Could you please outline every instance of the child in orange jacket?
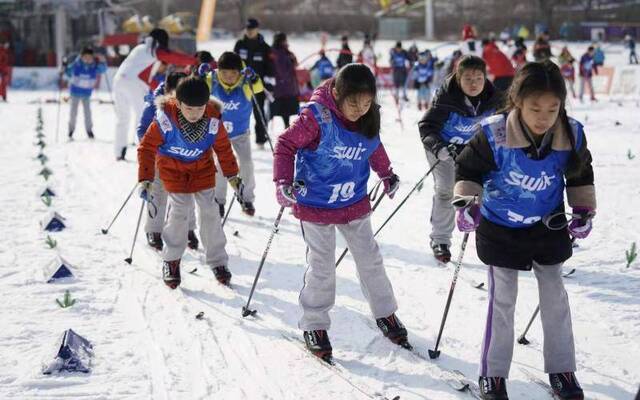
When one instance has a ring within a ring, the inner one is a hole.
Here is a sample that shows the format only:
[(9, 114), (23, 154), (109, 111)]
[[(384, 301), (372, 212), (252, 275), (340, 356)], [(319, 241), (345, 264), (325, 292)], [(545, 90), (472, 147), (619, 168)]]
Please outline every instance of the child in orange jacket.
[(181, 80), (176, 89), (176, 98), (158, 104), (157, 112), (138, 149), (139, 170), (138, 179), (141, 184), (140, 196), (153, 204), (151, 184), (154, 179), (156, 164), (163, 184), (168, 193), (168, 215), (162, 234), (165, 244), (163, 250), (163, 279), (166, 285), (174, 290), (180, 283), (180, 261), (187, 245), (188, 217), (194, 208), (194, 199), (198, 206), (200, 234), (206, 257), (206, 264), (210, 266), (219, 282), (228, 285), (232, 275), (227, 267), (228, 257), (225, 248), (226, 240), (220, 221), (220, 217), (214, 198), (215, 177), (216, 169), (213, 158), (214, 150), (224, 174), (235, 191), (242, 192), (242, 180), (237, 176), (239, 169), (227, 133), (221, 121), (221, 104), (209, 100), (209, 88), (204, 79), (192, 75)]

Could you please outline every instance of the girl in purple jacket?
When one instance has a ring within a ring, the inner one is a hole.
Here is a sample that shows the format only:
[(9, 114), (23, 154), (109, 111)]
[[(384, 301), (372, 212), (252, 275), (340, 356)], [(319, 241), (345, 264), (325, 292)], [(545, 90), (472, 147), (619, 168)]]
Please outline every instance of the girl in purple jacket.
[(384, 192), (392, 199), (400, 181), (393, 172), (388, 157), (379, 137), (380, 125), (379, 107), (376, 103), (376, 81), (369, 68), (362, 64), (349, 64), (342, 68), (334, 79), (328, 80), (316, 89), (309, 104), (300, 112), (299, 117), (279, 138), (275, 149), (274, 176), (278, 203), (284, 207), (293, 207), (293, 213), (301, 222), (303, 237), (307, 245), (307, 270), (299, 300), (303, 312), (298, 327), (303, 330), (306, 347), (318, 357), (330, 362), (332, 349), (327, 333), (330, 326), (329, 312), (335, 302), (336, 280), (335, 266), (336, 228), (343, 235), (354, 258), (363, 293), (369, 303), (373, 316), (384, 335), (396, 344), (407, 346), (407, 331), (395, 315), (397, 304), (391, 284), (386, 274), (378, 245), (374, 239), (370, 219), (371, 208), (367, 192), (369, 173), (372, 168), (384, 183)]

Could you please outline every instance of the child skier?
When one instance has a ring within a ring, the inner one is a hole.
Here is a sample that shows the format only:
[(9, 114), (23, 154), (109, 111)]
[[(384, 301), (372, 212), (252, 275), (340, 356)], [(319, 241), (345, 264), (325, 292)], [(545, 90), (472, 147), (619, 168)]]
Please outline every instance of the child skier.
[(575, 60), (567, 47), (568, 46), (564, 46), (558, 58), (560, 65), (560, 70), (571, 92), (573, 98), (575, 99), (576, 95), (574, 87), (575, 77), (575, 71), (574, 64)]
[(69, 141), (73, 139), (73, 135), (75, 128), (79, 103), (82, 102), (83, 108), (86, 133), (90, 139), (94, 138), (92, 127), (92, 119), (90, 103), (90, 99), (99, 74), (103, 74), (107, 71), (107, 67), (101, 56), (94, 56), (93, 48), (85, 47), (74, 61), (65, 68), (65, 74), (70, 80), (70, 93), (71, 105), (68, 130)]
[(398, 101), (400, 93), (400, 89), (402, 89), (402, 100), (408, 102), (409, 100), (407, 96), (406, 87), (409, 61), (407, 51), (402, 48), (402, 43), (398, 41), (395, 46), (390, 52), (390, 64), (392, 69), (394, 88), (394, 98)]
[(322, 82), (333, 77), (335, 73), (335, 67), (325, 54), (324, 49), (319, 52), (320, 57), (309, 70), (312, 72), (312, 85), (315, 87)]
[(454, 165), (454, 157), (472, 137), (482, 119), (492, 114), (496, 110), (500, 97), (487, 79), (485, 62), (477, 56), (466, 55), (461, 57), (453, 74), (438, 91), (430, 108), (418, 123), (421, 139), (426, 151), (427, 160), (432, 168), (437, 163), (433, 171), (435, 186), (431, 216), (432, 231), (430, 235), (430, 244), (435, 258), (442, 263), (449, 263), (451, 256), (450, 249), (452, 232), (454, 228), (455, 212), (452, 203), (455, 170)]
[[(245, 69), (244, 64), (240, 56), (232, 52), (224, 52), (218, 60), (218, 71), (211, 74), (211, 94), (224, 104), (222, 119), (240, 166), (240, 176), (244, 184), (244, 189), (238, 199), (244, 213), (250, 216), (255, 215), (255, 185), (254, 166), (251, 153), (250, 126), (250, 120), (253, 108), (252, 101), (252, 93), (259, 93), (263, 91), (262, 80), (249, 68)], [(219, 208), (220, 215), (224, 216), (227, 191), (227, 183), (223, 178), (222, 172), (218, 171), (216, 178), (215, 198)]]
[[(160, 251), (163, 249), (163, 243), (161, 235), (165, 220), (166, 215), (167, 193), (158, 174), (156, 169), (155, 177), (152, 184), (153, 204), (146, 217), (145, 230), (148, 245)], [(156, 102), (165, 102), (170, 98), (174, 98), (176, 87), (179, 81), (187, 76), (186, 73), (175, 71), (169, 73), (166, 77), (165, 81), (158, 86), (154, 92), (145, 96), (145, 106), (142, 113), (141, 119), (137, 127), (137, 135), (140, 142), (141, 142), (149, 126), (153, 122), (157, 109)], [(197, 250), (199, 243), (198, 239), (195, 233), (196, 221), (194, 208), (189, 217), (188, 246), (190, 249)]]
[[(470, 198), (478, 198), (458, 210), (457, 225), (462, 232), (476, 231), (477, 256), (488, 266), (489, 296), (488, 312), (481, 354), (479, 385), (484, 399), (508, 400), (506, 386), (514, 345), (514, 315), (517, 292), (518, 270), (533, 270), (538, 283), (540, 313), (543, 327), (545, 368), (556, 396), (561, 399), (583, 399), (583, 393), (574, 374), (576, 367), (570, 308), (562, 277), (562, 263), (572, 256), (571, 237), (586, 238), (591, 230), (596, 204), (591, 157), (581, 123), (567, 116), (564, 106), (567, 93), (563, 78), (557, 66), (552, 61), (529, 63), (518, 71), (509, 92), (508, 104), (504, 113), (490, 117), (482, 121), (480, 130), (457, 158), (455, 195), (464, 203)], [(569, 221), (565, 218), (563, 198), (565, 187), (569, 205), (574, 210)]]
[[(391, 199), (399, 186), (399, 179), (393, 172), (385, 150), (379, 139), (380, 123), (379, 107), (375, 102), (376, 80), (369, 68), (362, 64), (349, 64), (341, 69), (334, 78), (327, 81), (316, 89), (309, 105), (302, 110), (298, 119), (279, 137), (275, 151), (274, 176), (278, 203), (284, 207), (293, 207), (293, 213), (301, 222), (303, 237), (308, 247), (307, 258), (308, 267), (299, 300), (303, 313), (298, 326), (303, 330), (307, 348), (315, 355), (326, 360), (331, 358), (332, 348), (327, 333), (330, 326), (329, 312), (335, 301), (336, 269), (335, 265), (336, 229), (342, 233), (355, 260), (363, 292), (369, 303), (373, 316), (384, 335), (396, 344), (407, 345), (407, 331), (395, 315), (397, 305), (391, 284), (385, 272), (382, 256), (373, 235), (370, 219), (371, 208), (367, 194), (367, 183), (371, 167), (384, 182), (384, 191)], [(294, 181), (300, 189), (294, 193)]]
[(163, 254), (163, 281), (174, 290), (181, 282), (180, 261), (187, 245), (188, 218), (194, 207), (194, 199), (198, 206), (200, 234), (204, 246), (206, 262), (212, 269), (217, 280), (223, 284), (229, 284), (232, 275), (227, 266), (228, 256), (225, 250), (226, 241), (215, 202), (214, 190), (216, 170), (212, 155), (215, 150), (224, 174), (237, 192), (242, 192), (242, 180), (237, 176), (238, 168), (225, 128), (220, 120), (222, 108), (220, 104), (209, 100), (210, 90), (205, 80), (196, 76), (189, 76), (180, 81), (176, 89), (176, 98), (159, 103), (155, 119), (149, 127), (138, 149), (138, 179), (141, 184), (140, 196), (149, 202), (153, 202), (152, 184), (156, 168), (156, 160), (160, 178), (168, 194), (168, 217), (162, 233), (164, 243)]
[(417, 89), (417, 96), (418, 110), (426, 109), (429, 107), (430, 95), (430, 86), (433, 80), (435, 64), (437, 60), (433, 58), (429, 50), (419, 54), (418, 59), (413, 68), (413, 76), (415, 88)]

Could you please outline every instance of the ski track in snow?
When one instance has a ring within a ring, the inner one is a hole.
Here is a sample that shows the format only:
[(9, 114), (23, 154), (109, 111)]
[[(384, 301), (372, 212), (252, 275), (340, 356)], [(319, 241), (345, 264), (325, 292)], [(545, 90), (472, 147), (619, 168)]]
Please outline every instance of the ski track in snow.
[[(304, 249), (298, 222), (287, 211), (272, 246), (251, 306), (259, 311), (255, 318), (240, 316), (277, 211), (271, 179), (271, 154), (254, 149), (257, 177), (257, 215), (253, 219), (243, 216), (236, 204), (226, 225), (233, 290), (219, 285), (202, 261), (202, 252), (187, 251), (183, 263), (183, 284), (177, 291), (168, 290), (161, 281), (160, 255), (147, 247), (140, 231), (131, 267), (122, 261), (129, 253), (140, 201), (135, 194), (107, 236), (100, 234), (136, 181), (136, 163), (115, 163), (112, 149), (113, 105), (93, 105), (96, 142), (86, 141), (80, 117), (74, 142), (66, 143), (67, 105), (62, 106), (59, 143), (55, 143), (56, 104), (42, 104), (48, 165), (52, 170), (53, 208), (67, 219), (68, 229), (50, 235), (58, 241), (57, 249), (47, 249), (39, 222), (48, 209), (37, 196), (44, 185), (34, 144), (37, 105), (28, 101), (56, 97), (54, 92), (13, 92), (9, 104), (2, 104), (0, 139), (12, 145), (0, 147), (0, 179), (6, 189), (0, 197), (0, 274), (2, 307), (0, 337), (0, 399), (65, 399), (367, 399), (365, 395), (300, 350), (300, 346), (282, 336), (299, 338), (297, 298), (305, 268)], [(578, 270), (565, 281), (572, 308), (579, 377), (589, 399), (630, 399), (636, 393), (639, 381), (640, 336), (640, 265), (625, 269), (624, 251), (639, 238), (638, 181), (640, 177), (640, 129), (637, 124), (638, 102), (625, 100), (621, 106), (604, 97), (596, 104), (570, 102), (568, 113), (584, 123), (593, 158), (599, 206), (592, 235), (581, 243), (565, 267)], [(486, 282), (486, 270), (475, 254), (475, 241), (470, 239), (441, 345), (442, 355), (436, 362), (427, 362), (387, 342), (376, 329), (360, 290), (350, 254), (338, 268), (336, 301), (330, 332), (336, 359), (354, 385), (374, 396), (407, 399), (469, 399), (470, 395), (453, 391), (440, 378), (440, 366), (460, 370), (475, 381), (488, 292), (472, 288), (469, 282)], [(429, 178), (377, 238), (399, 303), (398, 315), (407, 326), (412, 344), (424, 355), (434, 344), (454, 267), (440, 267), (430, 256), (428, 237), (433, 180)], [(393, 202), (385, 198), (373, 217), (374, 227), (383, 221), (428, 167), (416, 132), (419, 112), (412, 105), (403, 108), (404, 133), (399, 129), (392, 97), (382, 91), (383, 140), (403, 184)], [(530, 346), (516, 345), (508, 391), (513, 399), (549, 399), (544, 389), (527, 378), (522, 368), (545, 380), (542, 358), (542, 331), (538, 318), (527, 335)], [(40, 375), (41, 364), (53, 358), (53, 343), (70, 327), (93, 342), (95, 355), (91, 374)], [(537, 287), (532, 273), (521, 273), (515, 335), (520, 335), (537, 303)], [(76, 279), (46, 285), (42, 269), (59, 251), (75, 267)], [(78, 303), (65, 311), (54, 303), (67, 289)], [(455, 261), (462, 235), (454, 232), (453, 252)], [(628, 161), (627, 149), (639, 156)], [(338, 255), (345, 241), (338, 236)], [(128, 157), (134, 159), (136, 150), (131, 146)], [(202, 310), (204, 319), (194, 318)], [(283, 127), (277, 119), (276, 132)]]

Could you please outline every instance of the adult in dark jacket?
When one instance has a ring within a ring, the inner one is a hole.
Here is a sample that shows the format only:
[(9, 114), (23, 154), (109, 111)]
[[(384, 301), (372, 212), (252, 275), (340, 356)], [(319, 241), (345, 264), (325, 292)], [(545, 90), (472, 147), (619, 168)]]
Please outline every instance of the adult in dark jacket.
[(285, 33), (279, 32), (274, 37), (273, 48), (271, 53), (271, 57), (274, 67), (276, 82), (274, 90), (274, 101), (271, 107), (271, 112), (272, 116), (281, 116), (284, 122), (286, 128), (289, 126), (289, 119), (291, 115), (297, 115), (299, 108), (298, 98), (299, 94), (299, 90), (296, 73), (297, 60), (295, 56), (288, 48), (287, 38)]
[(442, 262), (449, 262), (451, 256), (450, 249), (452, 232), (454, 228), (454, 210), (452, 205), (455, 168), (454, 157), (472, 137), (482, 119), (492, 114), (497, 108), (500, 97), (496, 92), (493, 86), (486, 78), (486, 64), (481, 58), (471, 55), (465, 55), (460, 58), (453, 75), (448, 78), (436, 94), (431, 107), (418, 123), (421, 139), (426, 151), (427, 160), (434, 169), (432, 173), (435, 181), (435, 190), (431, 217), (432, 231), (430, 235), (430, 244), (435, 258)]
[[(488, 309), (481, 354), (479, 386), (483, 398), (507, 399), (506, 381), (509, 375), (514, 343), (514, 319), (519, 270), (533, 270), (537, 281), (544, 340), (544, 366), (556, 399), (584, 399), (584, 394), (575, 376), (576, 364), (570, 307), (562, 276), (562, 264), (573, 254), (571, 237), (585, 239), (591, 231), (596, 202), (591, 156), (581, 123), (567, 116), (564, 106), (566, 99), (566, 86), (560, 71), (552, 61), (527, 64), (517, 72), (509, 93), (509, 101), (504, 114), (494, 115), (482, 121), (481, 128), (456, 159), (456, 203), (461, 203), (457, 218), (458, 227), (463, 233), (475, 231), (477, 255), (488, 267), (489, 284)], [(565, 217), (564, 194), (572, 211), (570, 223)]]
[(549, 35), (546, 31), (538, 36), (534, 44), (533, 51), (534, 60), (538, 62), (546, 60), (552, 58), (551, 46), (549, 40)]
[(344, 35), (341, 38), (342, 46), (336, 61), (337, 69), (339, 69), (348, 64), (353, 62), (353, 54), (349, 46), (348, 40), (348, 36)]
[[(273, 72), (273, 68), (270, 55), (271, 51), (271, 47), (265, 42), (263, 37), (259, 32), (259, 22), (253, 18), (249, 18), (246, 25), (245, 34), (242, 39), (239, 39), (234, 46), (234, 52), (240, 56), (248, 67), (252, 68), (260, 77), (264, 82), (266, 91), (272, 92), (275, 84)], [(256, 93), (255, 96), (258, 107), (254, 106), (253, 114), (256, 122), (255, 126), (256, 142), (262, 149), (267, 141), (267, 130), (263, 123), (260, 111), (264, 112), (264, 105), (266, 96), (263, 91), (262, 93)]]

